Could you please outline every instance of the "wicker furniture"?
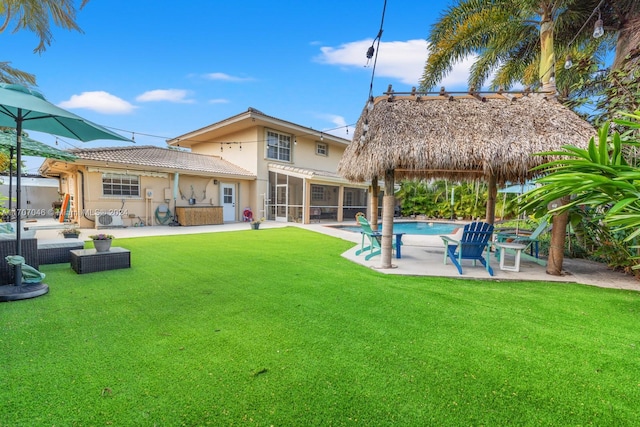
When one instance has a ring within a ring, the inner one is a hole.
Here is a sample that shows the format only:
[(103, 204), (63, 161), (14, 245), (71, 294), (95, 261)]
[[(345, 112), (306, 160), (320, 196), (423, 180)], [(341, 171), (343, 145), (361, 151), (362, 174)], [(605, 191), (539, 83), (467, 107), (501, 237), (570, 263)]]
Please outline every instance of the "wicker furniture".
[[(16, 240), (6, 239), (8, 240), (0, 240), (0, 285), (14, 284), (14, 266), (8, 264), (8, 263), (5, 259), (6, 256), (16, 254), (15, 248), (16, 244)], [(21, 255), (26, 259), (24, 263), (37, 269), (39, 268), (39, 264), (37, 248), (37, 239), (34, 238), (30, 239), (21, 239)]]
[(113, 247), (107, 252), (98, 252), (94, 249), (89, 249), (71, 250), (71, 267), (76, 273), (81, 274), (125, 268), (130, 268), (130, 251), (120, 247)]
[(73, 239), (47, 239), (38, 240), (37, 244), (37, 248), (39, 263), (41, 265), (49, 264), (66, 263), (70, 262), (71, 258), (71, 250), (84, 249), (84, 241), (75, 238)]

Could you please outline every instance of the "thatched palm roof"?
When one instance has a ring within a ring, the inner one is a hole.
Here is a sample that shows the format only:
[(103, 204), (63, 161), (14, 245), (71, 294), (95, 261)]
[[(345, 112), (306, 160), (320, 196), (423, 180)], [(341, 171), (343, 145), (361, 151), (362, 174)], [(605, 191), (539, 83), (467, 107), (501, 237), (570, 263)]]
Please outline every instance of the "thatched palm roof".
[(594, 128), (570, 110), (555, 100), (539, 94), (494, 94), (483, 97), (476, 95), (450, 96), (446, 94), (437, 96), (399, 95), (389, 91), (386, 95), (375, 99), (373, 109), (365, 107), (356, 127), (353, 141), (346, 150), (338, 168), (338, 173), (351, 181), (368, 181), (375, 177), (383, 177), (386, 170), (395, 170), (395, 178), (434, 177), (461, 180), (485, 179), (493, 175), (498, 185), (508, 182), (523, 182), (536, 176), (531, 168), (547, 162), (551, 159), (531, 154), (558, 149), (564, 145), (573, 145), (586, 148), (590, 137), (596, 135)]

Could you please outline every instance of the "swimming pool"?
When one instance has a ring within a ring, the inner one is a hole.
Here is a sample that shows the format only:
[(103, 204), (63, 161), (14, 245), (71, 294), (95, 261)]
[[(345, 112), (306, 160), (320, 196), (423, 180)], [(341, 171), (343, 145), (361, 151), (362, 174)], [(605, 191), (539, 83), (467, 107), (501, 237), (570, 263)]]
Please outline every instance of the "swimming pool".
[[(453, 233), (455, 229), (460, 228), (461, 224), (434, 222), (426, 222), (417, 221), (413, 222), (394, 222), (394, 233), (403, 233), (413, 235), (434, 235), (449, 234)], [(360, 232), (361, 228), (358, 226), (333, 226), (336, 228), (347, 231)]]

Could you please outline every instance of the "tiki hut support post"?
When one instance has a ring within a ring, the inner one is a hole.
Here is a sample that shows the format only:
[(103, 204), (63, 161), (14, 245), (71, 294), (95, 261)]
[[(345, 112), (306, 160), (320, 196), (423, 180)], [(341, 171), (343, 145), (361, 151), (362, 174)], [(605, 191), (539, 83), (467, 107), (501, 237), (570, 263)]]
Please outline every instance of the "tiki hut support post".
[(371, 185), (370, 211), (370, 215), (369, 219), (372, 230), (377, 231), (378, 229), (378, 213), (379, 195), (380, 187), (379, 189), (378, 177), (373, 177), (371, 181)]
[(497, 196), (497, 180), (495, 175), (491, 174), (488, 178), (488, 197), (486, 209), (486, 222), (490, 224), (495, 224), (495, 212)]
[(393, 268), (391, 261), (392, 257), (392, 248), (393, 226), (395, 201), (394, 188), (394, 169), (389, 169), (385, 171), (385, 190), (383, 198), (382, 225), (381, 259), (382, 263), (381, 268)]

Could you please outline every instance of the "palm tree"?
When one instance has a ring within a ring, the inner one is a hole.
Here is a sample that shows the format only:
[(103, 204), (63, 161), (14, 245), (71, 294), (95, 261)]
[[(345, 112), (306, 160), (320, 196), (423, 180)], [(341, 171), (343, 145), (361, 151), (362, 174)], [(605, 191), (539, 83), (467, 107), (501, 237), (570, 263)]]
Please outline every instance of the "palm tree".
[[(428, 39), (431, 44), (431, 53), (426, 63), (421, 85), (423, 89), (430, 89), (445, 76), (457, 61), (475, 53), (478, 57), (471, 70), (469, 81), (470, 86), (481, 87), (493, 72), (492, 88), (502, 87), (509, 88), (517, 83), (523, 83), (556, 94), (556, 82), (565, 96), (570, 96), (571, 85), (592, 71), (592, 66), (606, 50), (611, 49), (616, 35), (618, 40), (614, 66), (627, 67), (629, 62), (636, 64), (640, 55), (637, 48), (640, 40), (640, 2), (627, 0), (460, 0), (457, 4), (449, 8), (433, 27)], [(550, 251), (547, 273), (557, 275), (561, 274), (566, 225), (568, 221), (568, 215), (566, 211), (554, 216)], [(593, 39), (587, 24), (594, 18), (607, 19), (605, 37)], [(566, 71), (556, 60), (557, 55), (580, 57), (582, 66), (577, 70)], [(560, 199), (557, 203), (562, 204), (565, 200)], [(625, 55), (623, 60), (618, 55)]]
[[(4, 19), (0, 24), (0, 33), (4, 32), (14, 23), (13, 32), (25, 29), (35, 33), (39, 39), (39, 43), (34, 50), (35, 53), (42, 53), (51, 43), (53, 36), (51, 29), (51, 19), (56, 26), (71, 30), (82, 31), (75, 21), (76, 8), (73, 0), (3, 0), (0, 4), (0, 20)], [(35, 76), (11, 67), (9, 62), (0, 62), (0, 81), (10, 83), (35, 84)], [(87, 4), (89, 0), (83, 0), (80, 6), (80, 10)]]

